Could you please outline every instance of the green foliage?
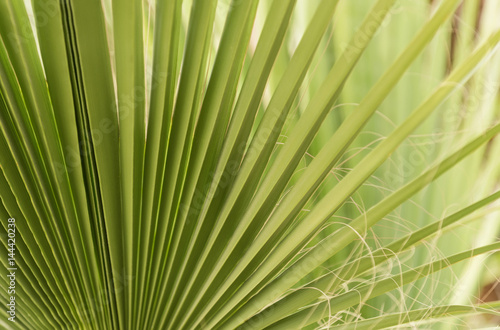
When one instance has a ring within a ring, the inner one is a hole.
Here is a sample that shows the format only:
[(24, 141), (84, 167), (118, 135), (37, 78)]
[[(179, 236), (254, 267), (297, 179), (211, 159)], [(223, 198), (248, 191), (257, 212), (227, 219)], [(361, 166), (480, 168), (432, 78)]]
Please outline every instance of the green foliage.
[[(0, 211), (3, 249), (0, 298), (5, 306), (15, 297), (15, 317), (4, 312), (0, 326), (9, 329), (292, 329), (417, 327), (434, 328), (485, 326), (497, 322), (500, 296), (489, 300), (482, 290), (498, 282), (500, 171), (499, 115), (500, 57), (499, 2), (492, 0), (259, 0), (170, 0), (166, 1), (0, 0)], [(6, 276), (15, 270), (15, 280)]]

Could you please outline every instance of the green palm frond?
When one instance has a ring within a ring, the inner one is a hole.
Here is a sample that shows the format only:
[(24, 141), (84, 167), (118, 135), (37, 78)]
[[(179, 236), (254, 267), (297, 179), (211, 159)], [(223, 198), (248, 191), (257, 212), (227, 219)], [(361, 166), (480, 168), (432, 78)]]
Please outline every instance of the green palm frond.
[(500, 296), (492, 294), (500, 276), (499, 140), (500, 34), (500, 4), (494, 0), (309, 0), (170, 0), (166, 1), (76, 0), (0, 0), (0, 209), (3, 251), (0, 295), (5, 309), (0, 325), (4, 329), (376, 329), (400, 326), (426, 328), (478, 327), (498, 324)]

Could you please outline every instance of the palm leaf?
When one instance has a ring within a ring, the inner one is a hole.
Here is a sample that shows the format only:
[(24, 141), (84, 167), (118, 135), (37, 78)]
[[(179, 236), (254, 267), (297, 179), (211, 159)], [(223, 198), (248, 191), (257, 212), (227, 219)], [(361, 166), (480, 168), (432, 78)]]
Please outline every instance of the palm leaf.
[[(489, 324), (480, 314), (498, 315), (498, 301), (485, 303), (476, 289), (498, 278), (498, 215), (499, 145), (498, 48), (500, 33), (496, 19), (499, 8), (493, 0), (478, 1), (334, 0), (226, 0), (116, 1), (48, 0), (16, 1), (0, 0), (0, 185), (4, 275), (15, 272), (15, 280), (3, 275), (1, 297), (5, 305), (15, 299), (15, 310), (0, 320), (3, 329), (201, 329), (380, 328), (417, 323), (423, 327), (470, 321)], [(459, 277), (465, 285), (460, 295), (440, 297), (434, 291), (435, 282), (451, 290)], [(494, 279), (482, 275), (489, 268)]]

